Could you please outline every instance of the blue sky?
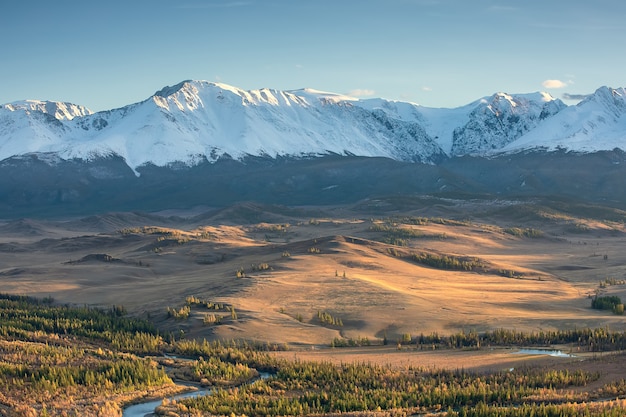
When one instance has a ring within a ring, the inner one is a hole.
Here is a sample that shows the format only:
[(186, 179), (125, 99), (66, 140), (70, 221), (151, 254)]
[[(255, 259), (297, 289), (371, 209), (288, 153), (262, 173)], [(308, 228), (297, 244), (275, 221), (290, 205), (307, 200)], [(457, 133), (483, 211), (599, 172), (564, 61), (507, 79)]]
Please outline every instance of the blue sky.
[(525, 1), (461, 0), (125, 0), (92, 1), (56, 0), (1, 0), (0, 5), (0, 27), (3, 31), (0, 46), (0, 104), (23, 99), (59, 100), (85, 105), (95, 111), (105, 110), (144, 100), (161, 88), (188, 79), (216, 81), (246, 89), (271, 88), (285, 90), (309, 87), (326, 91), (415, 102), (430, 107), (457, 107), (494, 92), (523, 93), (546, 90), (558, 98), (588, 94), (603, 85), (625, 87), (626, 3), (622, 0), (529, 0)]

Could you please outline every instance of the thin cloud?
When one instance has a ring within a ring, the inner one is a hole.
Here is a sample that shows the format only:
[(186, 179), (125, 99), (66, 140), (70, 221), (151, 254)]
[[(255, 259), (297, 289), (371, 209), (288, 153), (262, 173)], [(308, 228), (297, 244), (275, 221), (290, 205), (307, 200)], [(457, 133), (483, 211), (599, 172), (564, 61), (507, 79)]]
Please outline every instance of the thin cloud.
[[(530, 24), (529, 22), (530, 26), (539, 28), (543, 29), (562, 30), (580, 30), (580, 25), (577, 24), (544, 22), (534, 22)], [(596, 24), (585, 24), (584, 29), (589, 32), (594, 31), (622, 31), (623, 27), (619, 25), (607, 24), (608, 25)]]
[(564, 100), (571, 100), (578, 101), (583, 100), (591, 95), (587, 94), (577, 94), (564, 93), (563, 92), (562, 97)]
[(553, 89), (557, 89), (566, 87), (568, 84), (560, 80), (554, 79), (547, 79), (549, 80), (545, 80), (542, 84), (544, 88)]
[(442, 4), (441, 0), (403, 0), (402, 2), (410, 4), (413, 4), (421, 6), (438, 6)]
[(250, 5), (253, 3), (250, 1), (227, 1), (225, 2), (221, 2), (199, 3), (194, 3), (184, 4), (176, 6), (176, 8), (183, 9), (203, 9), (220, 8), (224, 8), (245, 7)]
[(374, 90), (366, 89), (356, 89), (349, 92), (348, 93), (349, 96), (360, 97), (366, 97), (375, 95), (375, 91)]
[(507, 6), (498, 5), (494, 5), (487, 8), (487, 10), (491, 12), (506, 12), (510, 13), (511, 12), (515, 12), (519, 11), (519, 7)]
[(421, 90), (427, 92), (433, 91), (432, 90), (432, 88), (427, 86), (423, 86), (422, 88), (421, 86)]

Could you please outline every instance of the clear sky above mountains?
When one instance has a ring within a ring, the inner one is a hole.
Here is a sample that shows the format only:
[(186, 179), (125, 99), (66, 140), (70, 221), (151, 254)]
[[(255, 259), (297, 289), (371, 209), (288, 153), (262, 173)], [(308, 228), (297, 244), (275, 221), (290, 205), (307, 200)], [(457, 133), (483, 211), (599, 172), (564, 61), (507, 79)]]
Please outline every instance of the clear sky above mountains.
[(161, 88), (188, 79), (222, 82), (246, 89), (271, 88), (286, 90), (307, 87), (364, 97), (374, 96), (414, 102), (431, 107), (456, 107), (498, 91), (517, 93), (544, 90), (559, 98), (577, 98), (603, 85), (625, 87), (626, 3), (622, 0), (531, 0), (522, 2), (486, 0), (189, 0), (27, 1), (8, 0), (0, 2), (0, 25), (4, 37), (0, 46), (0, 104), (25, 99), (67, 101), (88, 106), (94, 111), (111, 109), (142, 100)]

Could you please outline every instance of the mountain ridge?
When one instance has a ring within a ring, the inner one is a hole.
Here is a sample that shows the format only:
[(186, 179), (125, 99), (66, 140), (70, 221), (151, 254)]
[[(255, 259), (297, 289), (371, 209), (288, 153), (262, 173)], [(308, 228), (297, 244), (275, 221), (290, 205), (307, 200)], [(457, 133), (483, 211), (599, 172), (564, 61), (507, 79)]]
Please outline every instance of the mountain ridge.
[(191, 166), (205, 161), (212, 162), (225, 157), (241, 160), (249, 156), (278, 157), (306, 157), (326, 155), (348, 155), (391, 158), (398, 161), (437, 164), (448, 158), (467, 155), (489, 156), (535, 149), (562, 149), (585, 152), (626, 148), (626, 90), (603, 87), (575, 106), (567, 106), (562, 101), (542, 92), (519, 94), (496, 93), (460, 107), (449, 109), (429, 108), (412, 103), (374, 98), (362, 99), (310, 89), (284, 91), (271, 89), (246, 90), (220, 83), (186, 80), (175, 85), (164, 87), (146, 100), (116, 109), (93, 113), (85, 107), (68, 103), (27, 100), (0, 106), (0, 160), (31, 153), (53, 155), (63, 160), (87, 160), (119, 155), (136, 174), (139, 167), (147, 165), (166, 166), (180, 164)]

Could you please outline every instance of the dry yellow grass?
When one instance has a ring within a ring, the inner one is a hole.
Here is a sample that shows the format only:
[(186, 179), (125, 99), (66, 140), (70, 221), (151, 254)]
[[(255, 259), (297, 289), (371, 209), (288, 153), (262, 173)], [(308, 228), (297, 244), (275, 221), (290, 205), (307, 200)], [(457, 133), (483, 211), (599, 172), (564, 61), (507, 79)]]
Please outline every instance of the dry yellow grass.
[[(488, 218), (457, 224), (403, 225), (426, 236), (409, 240), (408, 247), (398, 247), (374, 241), (384, 235), (370, 229), (381, 222), (370, 215), (357, 216), (339, 209), (324, 219), (286, 218), (284, 222), (238, 225), (198, 220), (169, 221), (158, 233), (101, 231), (92, 225), (58, 222), (38, 222), (36, 233), (20, 235), (19, 229), (0, 236), (0, 292), (53, 297), (61, 303), (101, 305), (124, 305), (131, 313), (154, 319), (167, 330), (183, 330), (191, 337), (250, 339), (279, 344), (326, 346), (334, 337), (395, 340), (405, 333), (413, 335), (504, 328), (528, 331), (608, 326), (613, 330), (626, 330), (623, 317), (591, 310), (588, 296), (598, 290), (598, 283), (608, 277), (623, 279), (625, 259), (623, 226), (587, 220), (585, 233), (572, 232), (570, 218), (532, 224), (545, 232), (543, 238), (525, 238), (506, 234), (501, 227), (514, 224)], [(431, 251), (442, 254), (477, 257), (489, 263), (492, 273), (437, 270), (389, 254), (391, 249), (403, 252)], [(166, 320), (166, 307), (181, 307), (189, 295), (235, 306), (238, 319), (225, 319), (220, 326), (202, 326), (203, 312), (194, 309), (188, 321)], [(343, 326), (322, 325), (316, 317), (319, 310), (341, 319)], [(626, 298), (626, 285), (616, 285), (601, 289), (605, 293)], [(116, 259), (111, 262), (83, 259), (86, 255), (105, 253)], [(500, 270), (514, 271), (522, 277), (509, 278), (496, 273)], [(236, 278), (236, 270), (244, 269), (246, 277)], [(262, 264), (269, 264), (269, 269), (257, 268)]]

